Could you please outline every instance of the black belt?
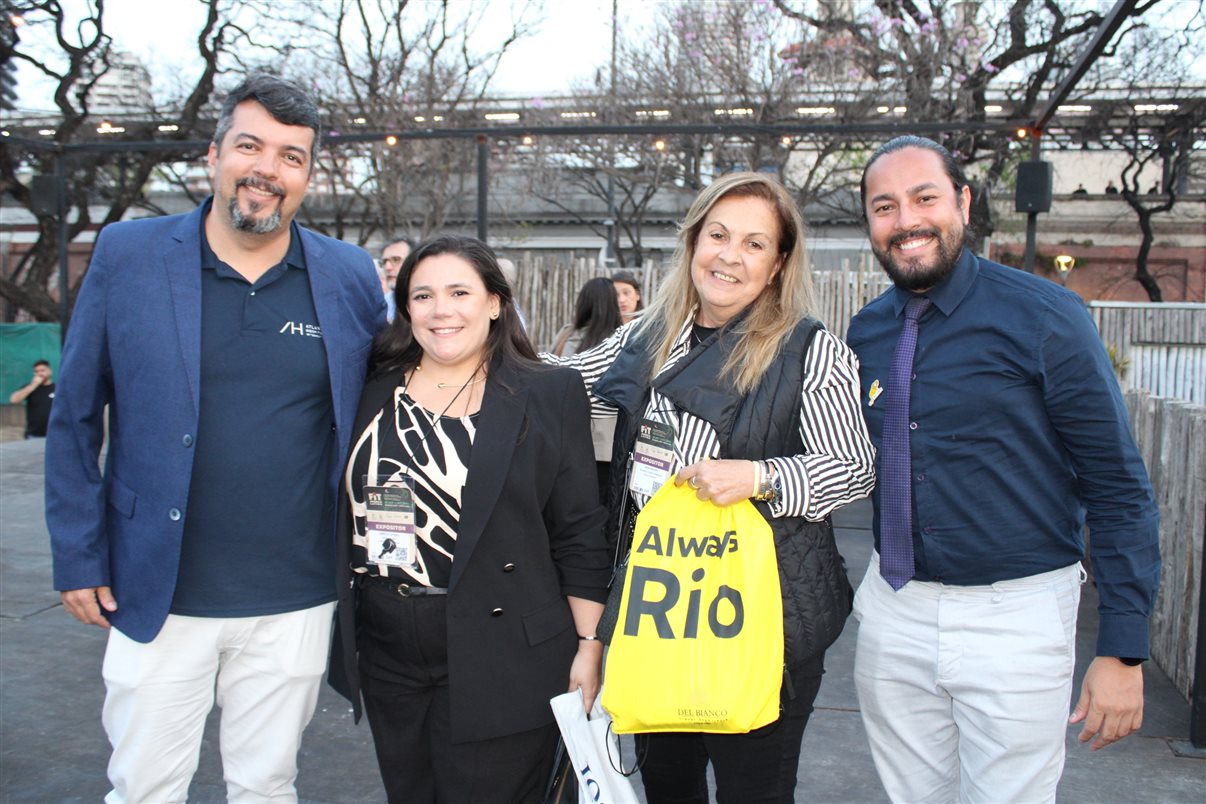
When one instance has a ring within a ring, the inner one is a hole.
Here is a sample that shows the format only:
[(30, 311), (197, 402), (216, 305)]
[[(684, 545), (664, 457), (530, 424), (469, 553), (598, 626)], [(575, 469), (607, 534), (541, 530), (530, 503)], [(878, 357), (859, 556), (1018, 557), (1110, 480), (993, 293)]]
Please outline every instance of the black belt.
[(447, 595), (449, 590), (445, 588), (427, 586), (405, 582), (401, 582), (394, 578), (372, 575), (365, 573), (357, 573), (354, 578), (356, 585), (361, 588), (369, 584), (386, 587), (403, 597), (409, 597), (443, 595)]

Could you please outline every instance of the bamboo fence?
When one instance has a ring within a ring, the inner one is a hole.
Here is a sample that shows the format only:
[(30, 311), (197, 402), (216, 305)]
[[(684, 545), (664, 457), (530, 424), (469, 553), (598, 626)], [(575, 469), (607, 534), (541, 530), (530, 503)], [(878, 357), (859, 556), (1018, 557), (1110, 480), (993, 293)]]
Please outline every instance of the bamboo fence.
[(1126, 395), (1134, 435), (1149, 472), (1160, 513), (1161, 584), (1149, 627), (1152, 657), (1186, 698), (1190, 696), (1195, 675), (1195, 664), (1203, 571), (1203, 546), (1206, 527), (1206, 407), (1179, 400), (1156, 397), (1143, 390), (1130, 390)]
[[(523, 251), (515, 261), (517, 266), (516, 297), (527, 324), (529, 336), (538, 349), (547, 349), (562, 326), (571, 321), (578, 292), (585, 282), (596, 277), (609, 277), (615, 269), (600, 267), (596, 259), (570, 256), (552, 256)], [(812, 267), (816, 295), (816, 314), (826, 326), (840, 337), (844, 336), (850, 318), (866, 303), (890, 286), (890, 282), (867, 254), (856, 260), (843, 258), (830, 268)], [(654, 298), (664, 277), (667, 264), (647, 260), (641, 267), (623, 269), (634, 274), (640, 283), (642, 299), (647, 302)]]

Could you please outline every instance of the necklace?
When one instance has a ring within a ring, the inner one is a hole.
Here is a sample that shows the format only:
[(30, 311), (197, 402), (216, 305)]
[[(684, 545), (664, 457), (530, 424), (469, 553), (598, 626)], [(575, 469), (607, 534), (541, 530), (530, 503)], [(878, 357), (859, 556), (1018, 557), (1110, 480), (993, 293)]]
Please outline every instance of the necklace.
[[(482, 382), (486, 380), (486, 376), (476, 377), (481, 368), (480, 365), (466, 382), (461, 384), (451, 383), (436, 382), (437, 388), (442, 389), (457, 387), (462, 391), (470, 385)], [(415, 371), (419, 372), (423, 371), (421, 365), (416, 364)]]
[(693, 349), (700, 345), (719, 329), (719, 327), (706, 327), (695, 322), (692, 326), (691, 333), (689, 337), (688, 348)]
[[(475, 380), (472, 375), (464, 384), (460, 385), (457, 392), (440, 413), (436, 414), (423, 408), (419, 403), (415, 403), (416, 410), (431, 418), (420, 437), (419, 444), (424, 446), (441, 421), (469, 385), (487, 379), (484, 376)], [(395, 388), (394, 415), (397, 419), (401, 400), (400, 395), (405, 393), (415, 373), (421, 371), (421, 366), (416, 363), (414, 370), (409, 378), (404, 374), (401, 381), (405, 384)], [(404, 445), (403, 452), (411, 463), (407, 468), (408, 475), (418, 467), (413, 467), (414, 457)], [(446, 384), (436, 383), (439, 388), (452, 387), (457, 387), (456, 384)], [(480, 372), (484, 363), (475, 370), (474, 375)], [(422, 424), (416, 423), (420, 430), (424, 429)]]
[(487, 378), (483, 377), (479, 377), (477, 378), (472, 378), (459, 386), (455, 383), (445, 383), (437, 382), (436, 384), (438, 388), (442, 389), (454, 387), (458, 387), (462, 390), (466, 387), (470, 385), (482, 382)]
[[(438, 388), (459, 387), (457, 392), (440, 413), (434, 415), (426, 432), (420, 437), (420, 444), (425, 444), (427, 440), (435, 429), (438, 423), (447, 413), (468, 386), (486, 379), (485, 377), (476, 379), (472, 377), (458, 387), (455, 383), (447, 384), (437, 383)], [(400, 401), (396, 397), (394, 407), (396, 417)], [(421, 371), (421, 366), (416, 364), (414, 371), (417, 372)], [(475, 370), (474, 374), (481, 370), (481, 365)], [(402, 386), (399, 390), (404, 391), (406, 386)], [(411, 384), (403, 377), (407, 385)]]

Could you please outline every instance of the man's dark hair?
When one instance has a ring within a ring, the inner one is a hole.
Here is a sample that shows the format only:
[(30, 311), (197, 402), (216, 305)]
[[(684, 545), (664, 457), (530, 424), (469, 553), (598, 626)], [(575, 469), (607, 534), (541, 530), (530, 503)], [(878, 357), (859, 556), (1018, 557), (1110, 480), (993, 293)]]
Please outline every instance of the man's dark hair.
[[(961, 191), (964, 186), (970, 187), (970, 183), (958, 162), (949, 150), (940, 144), (930, 139), (915, 135), (902, 135), (882, 144), (872, 155), (864, 167), (860, 183), (860, 202), (863, 214), (864, 224), (868, 223), (866, 207), (866, 176), (871, 166), (881, 157), (907, 148), (916, 148), (930, 151), (938, 155), (946, 174), (952, 183), (956, 192), (956, 202), (961, 205)], [(963, 244), (968, 247), (975, 241), (976, 223), (974, 218), (964, 228)], [(973, 205), (972, 214), (973, 218), (975, 210)]]
[(49, 368), (51, 367), (50, 362), (44, 359), (39, 359), (33, 363), (33, 368), (37, 369), (37, 367), (45, 365)]
[(863, 211), (864, 220), (866, 220), (866, 175), (872, 165), (883, 156), (908, 148), (916, 148), (931, 151), (939, 156), (945, 172), (952, 183), (957, 193), (965, 186), (971, 186), (962, 169), (950, 151), (938, 143), (927, 138), (914, 135), (902, 135), (883, 144), (875, 151), (864, 167), (860, 184), (860, 200)]
[(401, 243), (405, 244), (412, 252), (416, 246), (416, 241), (410, 237), (404, 236), (392, 236), (387, 238), (383, 248), (386, 248), (393, 245)]
[(213, 138), (214, 145), (220, 151), (224, 138), (231, 128), (234, 109), (244, 101), (252, 100), (258, 103), (278, 122), (284, 125), (309, 127), (314, 133), (310, 154), (310, 169), (313, 170), (321, 140), (321, 121), (319, 111), (309, 96), (294, 84), (278, 77), (261, 73), (250, 76), (228, 94), (224, 101)]

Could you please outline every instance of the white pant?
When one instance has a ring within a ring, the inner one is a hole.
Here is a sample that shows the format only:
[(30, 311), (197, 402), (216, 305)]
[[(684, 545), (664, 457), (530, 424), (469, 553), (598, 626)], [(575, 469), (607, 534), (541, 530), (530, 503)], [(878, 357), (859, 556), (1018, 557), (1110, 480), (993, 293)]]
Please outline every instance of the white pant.
[(113, 749), (107, 773), (114, 788), (106, 797), (107, 804), (184, 802), (198, 762), (205, 722), (215, 700), (221, 709), (220, 748), (230, 802), (296, 802), (296, 757), (303, 731), (313, 714), (328, 655), (334, 602), (304, 610), (268, 616), (239, 618), (206, 618), (169, 615), (161, 632), (150, 644), (137, 643), (112, 628), (102, 668), (107, 690), (102, 719)]
[(876, 768), (890, 798), (896, 802), (1016, 802), (1053, 801), (1062, 770), (1074, 666), (1075, 634), (1081, 584), (1085, 576), (1080, 564), (1025, 578), (971, 587), (912, 581), (896, 593), (880, 576), (878, 554), (874, 556), (855, 598), (854, 613), (859, 622), (855, 677), (861, 711)]

